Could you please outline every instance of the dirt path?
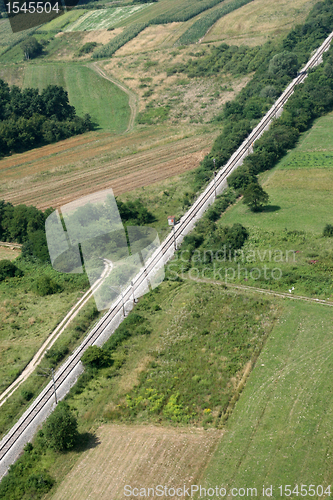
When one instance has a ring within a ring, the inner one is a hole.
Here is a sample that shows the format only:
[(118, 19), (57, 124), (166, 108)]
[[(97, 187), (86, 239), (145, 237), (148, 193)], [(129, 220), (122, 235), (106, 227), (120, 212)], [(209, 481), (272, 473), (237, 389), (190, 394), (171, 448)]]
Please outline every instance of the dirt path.
[(323, 299), (317, 299), (309, 297), (294, 295), (290, 293), (277, 292), (269, 289), (264, 289), (250, 286), (242, 285), (238, 285), (227, 283), (223, 281), (219, 281), (207, 279), (191, 278), (189, 277), (185, 279), (191, 279), (194, 281), (207, 283), (219, 285), (222, 285), (228, 288), (243, 290), (266, 294), (278, 297), (291, 299), (296, 300), (300, 300), (328, 306), (333, 307), (333, 302)]
[(129, 105), (131, 110), (131, 114), (127, 129), (126, 128), (125, 134), (133, 130), (136, 115), (138, 106), (137, 103), (138, 100), (136, 95), (130, 90), (121, 82), (113, 77), (106, 75), (104, 71), (100, 67), (97, 62), (86, 65), (90, 68), (97, 72), (101, 77), (106, 79), (116, 85), (128, 95), (129, 99)]
[(4, 392), (0, 394), (0, 408), (4, 403), (10, 397), (23, 382), (25, 382), (42, 360), (47, 350), (51, 348), (52, 346), (67, 327), (93, 295), (94, 292), (102, 285), (104, 278), (108, 276), (113, 268), (112, 264), (109, 260), (107, 263), (105, 261), (105, 268), (100, 279), (96, 281), (94, 285), (90, 288), (71, 309), (65, 317), (55, 329), (48, 337), (19, 376)]

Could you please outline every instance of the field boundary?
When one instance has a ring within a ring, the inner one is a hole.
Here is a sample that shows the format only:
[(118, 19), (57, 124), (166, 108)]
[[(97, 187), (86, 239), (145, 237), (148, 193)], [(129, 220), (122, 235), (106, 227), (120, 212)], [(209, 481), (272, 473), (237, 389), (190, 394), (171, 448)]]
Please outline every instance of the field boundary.
[(333, 308), (333, 302), (323, 299), (318, 299), (310, 297), (295, 295), (289, 293), (279, 292), (269, 289), (264, 289), (250, 286), (242, 285), (238, 285), (222, 281), (199, 278), (183, 277), (186, 279), (190, 279), (194, 281), (199, 282), (219, 285), (228, 288), (236, 289), (253, 292), (266, 294), (278, 297), (309, 302), (328, 306)]
[(130, 120), (129, 121), (128, 126), (124, 133), (127, 133), (133, 130), (136, 116), (138, 111), (138, 99), (135, 93), (133, 92), (126, 86), (118, 80), (105, 74), (98, 64), (98, 62), (95, 62), (87, 65), (89, 67), (103, 78), (109, 81), (117, 86), (128, 95), (129, 99), (129, 105), (131, 112)]

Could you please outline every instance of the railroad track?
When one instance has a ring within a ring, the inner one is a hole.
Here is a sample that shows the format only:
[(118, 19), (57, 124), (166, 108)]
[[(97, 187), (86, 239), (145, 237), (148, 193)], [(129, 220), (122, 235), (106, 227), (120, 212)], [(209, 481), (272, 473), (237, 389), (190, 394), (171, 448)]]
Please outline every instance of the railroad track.
[[(283, 107), (293, 93), (296, 86), (304, 81), (307, 76), (307, 71), (322, 62), (322, 55), (329, 49), (333, 36), (332, 32), (304, 67), (299, 74), (286, 89), (257, 126), (232, 156), (225, 166), (221, 168), (215, 177), (175, 227), (174, 236), (171, 232), (147, 262), (145, 266), (132, 281), (133, 286), (127, 288), (123, 295), (125, 303), (133, 300), (134, 294), (138, 295), (138, 291), (148, 287), (148, 280), (153, 277), (158, 269), (162, 267), (173, 255), (175, 241), (181, 242), (185, 234), (190, 232), (195, 223), (214, 200), (217, 192), (222, 191), (227, 178), (249, 153), (252, 146), (269, 126), (271, 122)], [(53, 387), (50, 382), (20, 419), (0, 442), (0, 477), (6, 473), (7, 467), (1, 466), (14, 446), (21, 449), (16, 449), (9, 462), (13, 463), (24, 445), (24, 434), (27, 435), (25, 442), (29, 440), (27, 430), (34, 423), (45, 406), (50, 404), (54, 395)], [(122, 300), (119, 296), (105, 315), (86, 337), (80, 346), (58, 371), (55, 376), (55, 386), (58, 391), (78, 366), (85, 350), (98, 341), (110, 324), (122, 311)]]

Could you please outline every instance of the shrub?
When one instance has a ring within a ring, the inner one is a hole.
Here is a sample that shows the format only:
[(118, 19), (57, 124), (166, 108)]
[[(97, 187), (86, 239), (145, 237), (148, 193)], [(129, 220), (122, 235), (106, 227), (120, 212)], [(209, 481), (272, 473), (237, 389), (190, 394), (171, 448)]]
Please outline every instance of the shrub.
[(13, 264), (10, 260), (6, 259), (0, 261), (0, 282), (6, 279), (6, 278), (19, 277), (23, 276), (23, 272)]
[(333, 237), (333, 225), (327, 224), (326, 225), (323, 231), (323, 236), (326, 237)]
[(43, 296), (54, 294), (62, 290), (61, 289), (61, 288), (53, 279), (46, 275), (43, 275), (36, 280), (33, 286), (34, 291), (38, 294), (38, 295)]

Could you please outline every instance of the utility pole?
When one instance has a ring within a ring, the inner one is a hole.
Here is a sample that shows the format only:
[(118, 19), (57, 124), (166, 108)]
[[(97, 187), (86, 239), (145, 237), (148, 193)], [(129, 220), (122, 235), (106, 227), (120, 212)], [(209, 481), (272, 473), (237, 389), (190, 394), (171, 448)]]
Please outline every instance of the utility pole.
[(137, 303), (136, 302), (134, 294), (134, 285), (132, 280), (131, 283), (133, 297), (133, 304)]
[(55, 381), (54, 376), (54, 369), (52, 368), (45, 368), (39, 367), (39, 371), (40, 370), (44, 371), (44, 375), (43, 373), (37, 373), (38, 376), (49, 377), (51, 374), (53, 384), (55, 400), (56, 406), (58, 402), (56, 391)]
[(168, 219), (168, 224), (172, 226), (173, 230), (174, 247), (175, 250), (177, 250), (177, 246), (176, 242), (175, 231), (174, 227), (175, 223), (175, 217), (173, 216), (169, 216)]

